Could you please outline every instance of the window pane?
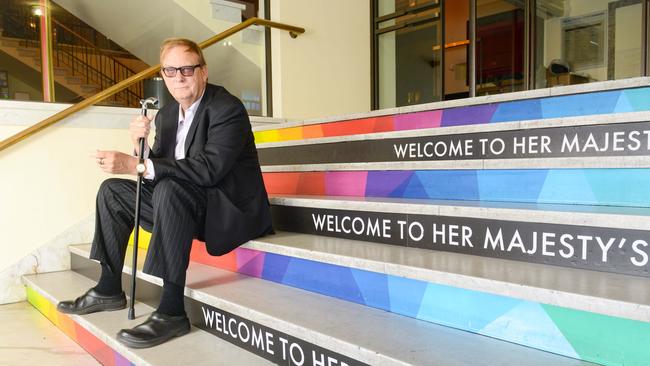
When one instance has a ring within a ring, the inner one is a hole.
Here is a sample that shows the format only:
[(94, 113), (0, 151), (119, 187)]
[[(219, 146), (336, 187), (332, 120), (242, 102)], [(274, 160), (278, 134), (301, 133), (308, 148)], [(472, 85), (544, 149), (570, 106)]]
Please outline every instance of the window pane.
[(378, 65), (379, 107), (384, 108), (425, 103), (441, 100), (440, 55), (440, 38), (439, 21), (431, 21), (416, 26), (412, 26), (378, 35)]
[(400, 11), (405, 10), (423, 5), (432, 4), (437, 4), (440, 2), (437, 0), (378, 0), (377, 5), (378, 15), (379, 17), (390, 14)]
[(602, 1), (577, 2), (566, 0), (537, 0), (537, 33), (538, 31), (535, 68), (536, 88), (583, 83), (641, 76), (641, 31), (642, 13), (640, 0), (606, 2)]
[(476, 71), (477, 95), (493, 94), (523, 90), (524, 86), (524, 6), (512, 1), (500, 0), (480, 0), (477, 2), (476, 51), (477, 56)]

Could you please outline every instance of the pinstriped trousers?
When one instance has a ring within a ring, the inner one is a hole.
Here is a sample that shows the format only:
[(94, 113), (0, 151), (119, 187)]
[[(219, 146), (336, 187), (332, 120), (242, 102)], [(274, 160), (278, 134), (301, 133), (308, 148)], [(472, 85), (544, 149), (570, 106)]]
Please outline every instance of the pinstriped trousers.
[[(148, 181), (142, 185), (140, 209), (140, 225), (146, 230), (152, 233), (143, 271), (180, 286), (184, 286), (193, 237), (202, 236), (206, 197), (206, 190), (189, 182), (173, 178), (164, 178), (153, 184)], [(136, 181), (124, 179), (112, 178), (103, 182), (97, 194), (95, 230), (90, 257), (107, 265), (115, 275), (122, 272), (128, 240), (134, 226), (134, 213), (136, 189)]]

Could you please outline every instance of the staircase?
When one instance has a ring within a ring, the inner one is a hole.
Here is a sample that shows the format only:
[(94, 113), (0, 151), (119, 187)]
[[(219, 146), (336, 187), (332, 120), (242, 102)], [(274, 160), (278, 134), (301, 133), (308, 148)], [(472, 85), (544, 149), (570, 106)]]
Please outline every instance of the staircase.
[[(21, 39), (2, 37), (0, 39), (0, 50), (31, 68), (36, 72), (41, 73), (41, 63), (40, 50), (36, 48), (25, 48), (20, 45)], [(53, 67), (55, 82), (81, 97), (86, 97), (94, 94), (101, 90), (94, 84), (83, 83), (83, 80), (78, 76), (72, 74), (72, 71), (65, 67)]]
[[(99, 48), (95, 43), (102, 41), (111, 42), (103, 36), (87, 26), (83, 29), (92, 30), (93, 42), (67, 25), (52, 18), (53, 42), (52, 57), (54, 81), (78, 96), (75, 100), (68, 100), (64, 102), (76, 102), (91, 96), (147, 68), (147, 64), (127, 53)], [(18, 7), (10, 1), (2, 1), (2, 5), (8, 8), (0, 20), (0, 50), (39, 73), (42, 67), (39, 34), (35, 17), (23, 13), (26, 7)], [(141, 81), (101, 103), (105, 105), (139, 107), (139, 101), (144, 94)], [(77, 25), (82, 24), (63, 9), (56, 7), (58, 15)]]
[[(104, 364), (349, 365), (650, 365), (650, 275), (648, 271), (650, 228), (650, 78), (640, 78), (457, 100), (360, 114), (254, 128), (277, 235), (255, 239), (223, 257), (209, 257), (202, 242), (193, 243), (185, 296), (193, 332), (150, 350), (130, 350), (115, 341), (117, 330), (139, 324), (158, 302), (163, 281), (138, 271), (138, 319), (128, 322), (125, 311), (71, 317), (55, 311), (57, 301), (77, 297), (97, 280), (100, 266), (89, 259), (90, 245), (71, 245), (71, 271), (24, 276), (29, 302)], [(128, 287), (130, 268), (126, 267), (122, 278)]]

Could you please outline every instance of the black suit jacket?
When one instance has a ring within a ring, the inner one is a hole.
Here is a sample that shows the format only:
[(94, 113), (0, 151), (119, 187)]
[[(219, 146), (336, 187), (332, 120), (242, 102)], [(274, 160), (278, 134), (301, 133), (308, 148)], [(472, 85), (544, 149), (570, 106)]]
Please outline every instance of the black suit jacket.
[(184, 159), (175, 160), (174, 153), (178, 122), (178, 102), (172, 102), (162, 108), (155, 118), (156, 133), (154, 145), (151, 149), (149, 157), (153, 163), (156, 182), (169, 176), (188, 181), (206, 189), (207, 197), (204, 232), (197, 234), (199, 239), (206, 242), (207, 251), (213, 255), (221, 255), (227, 253), (247, 241), (272, 232), (272, 226), (268, 198), (264, 185), (248, 114), (241, 102), (222, 87), (208, 84), (194, 117), (186, 138)]

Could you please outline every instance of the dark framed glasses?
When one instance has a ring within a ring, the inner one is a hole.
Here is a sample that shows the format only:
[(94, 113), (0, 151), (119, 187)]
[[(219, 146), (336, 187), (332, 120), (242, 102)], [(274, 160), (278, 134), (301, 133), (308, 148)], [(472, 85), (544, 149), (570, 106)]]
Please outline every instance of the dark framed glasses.
[(178, 67), (167, 67), (161, 68), (162, 71), (164, 75), (168, 77), (172, 77), (176, 76), (177, 71), (181, 71), (181, 75), (188, 77), (193, 76), (195, 68), (203, 66), (201, 64), (197, 64), (195, 65), (184, 66)]

